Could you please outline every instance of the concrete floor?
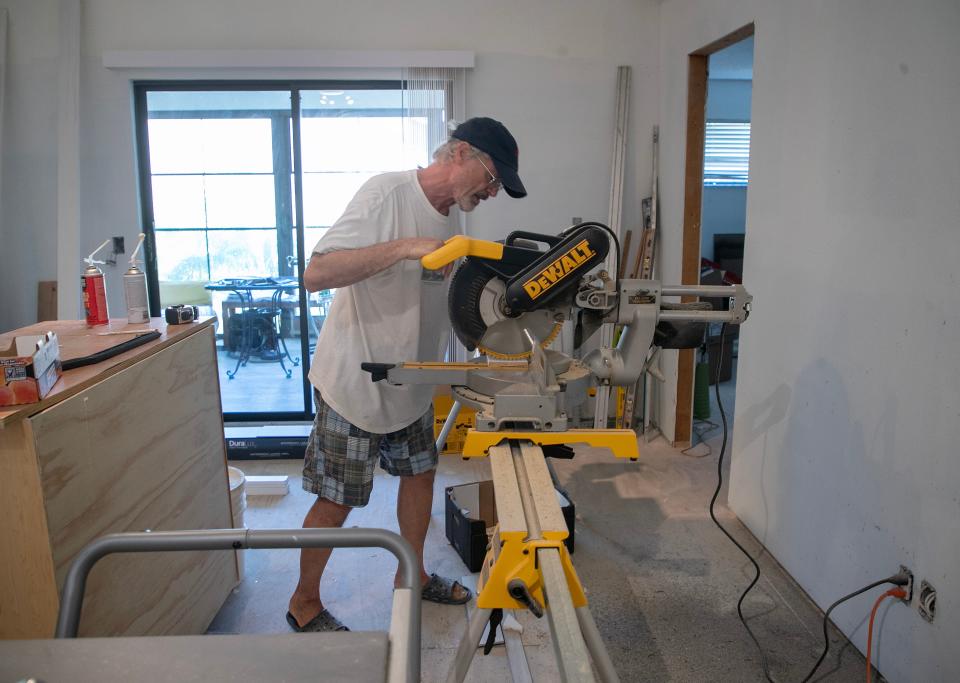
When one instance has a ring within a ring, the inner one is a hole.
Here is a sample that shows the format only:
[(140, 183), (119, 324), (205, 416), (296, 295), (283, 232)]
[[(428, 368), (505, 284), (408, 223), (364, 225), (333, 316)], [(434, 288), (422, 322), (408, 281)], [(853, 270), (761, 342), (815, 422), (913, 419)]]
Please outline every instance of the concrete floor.
[[(590, 599), (590, 607), (622, 681), (763, 681), (758, 653), (737, 618), (736, 601), (752, 577), (750, 564), (710, 521), (706, 509), (716, 481), (719, 431), (710, 434), (711, 457), (686, 457), (659, 439), (643, 446), (640, 462), (617, 461), (605, 451), (580, 447), (574, 460), (555, 462), (555, 469), (576, 505), (576, 550), (572, 558)], [(761, 554), (762, 579), (745, 602), (744, 611), (768, 655), (773, 676), (781, 682), (802, 680), (822, 648), (820, 612), (772, 558)], [(288, 597), (297, 579), (297, 551), (246, 551), (245, 577), (212, 624), (210, 632), (247, 633), (289, 632), (284, 618)], [(396, 561), (383, 551), (343, 550), (334, 552), (321, 588), (326, 605), (353, 630), (385, 630), (389, 622), (390, 590)], [(487, 462), (445, 456), (441, 460), (426, 553), (428, 570), (456, 578), (467, 570), (444, 536), (443, 486), (489, 478)], [(234, 462), (247, 473), (290, 474), (290, 494), (282, 497), (249, 497), (244, 521), (249, 528), (297, 528), (313, 499), (300, 488), (299, 462)], [(422, 680), (443, 680), (466, 622), (466, 608), (424, 603)], [(523, 613), (516, 614), (524, 626), (523, 639), (535, 681), (558, 680), (547, 622)], [(396, 480), (378, 471), (371, 505), (351, 514), (347, 525), (395, 527)], [(864, 677), (864, 657), (833, 629), (834, 642), (816, 680), (853, 681)], [(503, 647), (497, 647), (488, 658), (477, 653), (467, 681), (510, 680)], [(724, 506), (717, 515), (756, 556), (761, 548)]]

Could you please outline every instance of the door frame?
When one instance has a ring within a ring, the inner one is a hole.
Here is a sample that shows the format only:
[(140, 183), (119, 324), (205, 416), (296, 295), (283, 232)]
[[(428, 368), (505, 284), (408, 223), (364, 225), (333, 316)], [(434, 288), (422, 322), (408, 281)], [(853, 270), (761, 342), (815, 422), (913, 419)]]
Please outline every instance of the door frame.
[[(756, 26), (752, 22), (689, 54), (688, 70), (687, 118), (684, 178), (681, 272), (681, 285), (699, 285), (704, 160), (708, 66), (710, 55), (754, 35)], [(692, 439), (695, 349), (679, 350), (674, 443), (674, 447), (689, 447)], [(683, 301), (693, 301), (696, 297), (684, 297)]]

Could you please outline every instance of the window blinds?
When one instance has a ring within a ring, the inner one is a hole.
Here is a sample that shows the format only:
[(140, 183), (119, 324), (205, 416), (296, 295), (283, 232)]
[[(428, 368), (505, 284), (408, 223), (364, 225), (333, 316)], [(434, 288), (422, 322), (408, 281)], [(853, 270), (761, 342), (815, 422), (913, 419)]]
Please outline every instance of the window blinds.
[(750, 138), (750, 122), (713, 122), (707, 121), (706, 126), (704, 165), (704, 186), (746, 186), (748, 182)]

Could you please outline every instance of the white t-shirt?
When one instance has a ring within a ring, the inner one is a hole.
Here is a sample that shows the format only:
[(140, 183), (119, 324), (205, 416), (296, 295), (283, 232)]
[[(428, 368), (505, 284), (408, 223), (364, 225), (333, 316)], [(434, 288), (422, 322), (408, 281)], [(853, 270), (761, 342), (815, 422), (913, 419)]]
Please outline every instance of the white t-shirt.
[[(367, 279), (338, 290), (321, 330), (309, 374), (310, 381), (321, 393), (325, 401), (338, 413), (357, 426), (369, 432), (384, 434), (399, 430), (418, 420), (429, 408), (434, 389), (431, 385), (392, 386), (385, 381), (375, 382), (360, 367), (362, 362), (440, 361), (447, 341), (446, 284), (436, 272), (424, 270), (417, 260), (403, 260)], [(365, 183), (350, 202), (344, 213), (314, 247), (313, 254), (358, 248), (407, 237), (434, 237), (445, 240), (454, 234), (455, 217), (442, 215), (430, 204), (419, 183), (416, 170), (380, 174)]]

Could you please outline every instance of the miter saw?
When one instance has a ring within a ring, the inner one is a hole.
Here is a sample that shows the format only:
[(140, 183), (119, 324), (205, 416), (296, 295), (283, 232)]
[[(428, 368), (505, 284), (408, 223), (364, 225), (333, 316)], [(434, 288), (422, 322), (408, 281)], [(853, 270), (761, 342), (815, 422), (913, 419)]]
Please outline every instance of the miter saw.
[[(638, 458), (637, 434), (629, 429), (575, 429), (569, 427), (568, 410), (585, 401), (594, 382), (616, 387), (634, 384), (651, 363), (650, 348), (694, 348), (702, 343), (707, 322), (743, 323), (748, 316), (751, 298), (741, 285), (664, 287), (654, 280), (620, 279), (597, 267), (605, 262), (612, 242), (620, 254), (614, 232), (598, 222), (577, 224), (556, 236), (517, 231), (499, 243), (456, 236), (421, 260), (424, 267), (437, 270), (463, 257), (449, 285), (448, 316), (460, 342), (481, 355), (465, 363), (364, 363), (373, 380), (399, 384), (449, 384), (455, 397), (452, 418), (461, 403), (476, 408), (475, 428), (468, 431), (461, 454), (466, 457), (489, 456), (498, 520), (478, 579), (476, 604), (446, 681), (462, 683), (488, 620), (491, 628), (483, 652), (488, 653), (504, 610), (528, 609), (537, 617), (548, 615), (561, 681), (592, 681), (594, 668), (605, 683), (619, 680), (588, 608), (586, 596), (563, 541), (569, 533), (557, 501), (546, 457), (572, 457), (568, 444), (582, 443), (609, 448), (617, 457)], [(579, 347), (605, 323), (623, 326), (616, 348), (593, 348), (579, 360), (548, 348), (566, 321), (574, 322), (574, 347)], [(665, 303), (664, 297), (730, 297), (729, 311), (712, 311), (709, 303)], [(449, 416), (437, 443), (441, 445), (452, 421)]]
[[(749, 314), (751, 297), (742, 286), (663, 286), (655, 280), (620, 279), (597, 267), (604, 263), (616, 235), (602, 223), (584, 222), (553, 236), (516, 230), (500, 243), (457, 236), (421, 260), (425, 268), (438, 269), (463, 257), (451, 281), (448, 296), (448, 314), (455, 334), (468, 350), (481, 354), (468, 363), (364, 363), (374, 381), (384, 380), (393, 384), (450, 384), (456, 400), (477, 410), (475, 429), (467, 436), (464, 457), (483, 455), (503, 438), (529, 438), (539, 445), (585, 442), (610, 448), (620, 457), (637, 457), (636, 439), (632, 430), (581, 430), (569, 428), (568, 411), (586, 400), (592, 385), (632, 386), (648, 367), (649, 348), (695, 348), (702, 343), (707, 322), (743, 323)], [(574, 348), (582, 346), (604, 323), (623, 326), (616, 348), (595, 348), (578, 360), (548, 348), (568, 320), (574, 322)], [(709, 303), (669, 303), (665, 297), (729, 297), (729, 310), (713, 311)]]

